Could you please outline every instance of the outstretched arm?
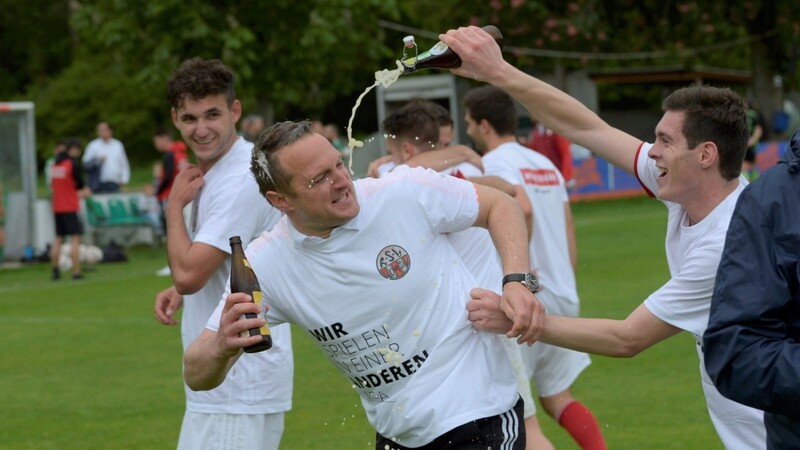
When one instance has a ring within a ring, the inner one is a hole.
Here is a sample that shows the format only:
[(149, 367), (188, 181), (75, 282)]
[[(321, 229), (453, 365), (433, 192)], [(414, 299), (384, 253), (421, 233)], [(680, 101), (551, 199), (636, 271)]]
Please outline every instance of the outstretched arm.
[[(681, 330), (655, 317), (643, 304), (623, 320), (579, 318), (546, 314), (541, 335), (539, 341), (578, 351), (614, 357), (631, 357), (663, 340), (680, 332)], [(473, 289), (470, 301), (467, 306), (469, 318), (477, 329), (503, 334), (511, 325), (500, 309), (500, 298), (496, 293), (482, 289)]]
[(520, 102), (536, 120), (567, 139), (589, 149), (618, 167), (632, 173), (635, 161), (635, 155), (641, 141), (633, 136), (610, 126), (584, 105), (574, 98), (548, 84), (517, 69), (503, 59), (501, 51), (492, 37), (480, 28), (472, 26), (449, 31), (445, 34), (440, 35), (440, 39), (454, 50), (462, 59), (462, 66), (451, 71), (455, 74), (489, 83), (506, 91)]

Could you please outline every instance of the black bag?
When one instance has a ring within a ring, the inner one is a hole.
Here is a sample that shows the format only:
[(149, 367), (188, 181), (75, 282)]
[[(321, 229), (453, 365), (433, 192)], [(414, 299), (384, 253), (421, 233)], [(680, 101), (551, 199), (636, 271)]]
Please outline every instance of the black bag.
[(103, 254), (102, 258), (102, 262), (127, 262), (128, 258), (125, 253), (123, 248), (117, 244), (113, 240), (109, 244), (102, 249)]

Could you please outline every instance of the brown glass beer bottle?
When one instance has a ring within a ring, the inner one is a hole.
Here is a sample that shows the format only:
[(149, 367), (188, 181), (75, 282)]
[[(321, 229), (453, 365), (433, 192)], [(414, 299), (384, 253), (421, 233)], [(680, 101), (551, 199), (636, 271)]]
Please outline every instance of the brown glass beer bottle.
[[(252, 313), (248, 313), (244, 314), (244, 318), (251, 319), (260, 316), (264, 318), (262, 306), (262, 293), (256, 276), (245, 256), (242, 246), (241, 240), (239, 236), (234, 236), (229, 239), (231, 250), (231, 264), (230, 285), (231, 293), (245, 293), (251, 296), (254, 302), (258, 305), (262, 312), (257, 315)], [(272, 340), (271, 333), (267, 324), (257, 328), (253, 328), (246, 330), (241, 333), (241, 337), (260, 335), (262, 339), (257, 343), (244, 348), (244, 351), (248, 353), (254, 353), (266, 350), (272, 347)]]
[[(407, 36), (404, 40), (405, 48), (403, 58), (401, 62), (404, 68), (404, 74), (409, 74), (421, 69), (454, 69), (460, 67), (462, 62), (459, 56), (451, 49), (447, 45), (440, 41), (430, 49), (415, 56), (408, 56), (408, 50), (416, 47), (413, 36)], [(492, 25), (488, 25), (481, 28), (494, 38), (501, 50), (503, 46), (503, 37), (499, 29)]]

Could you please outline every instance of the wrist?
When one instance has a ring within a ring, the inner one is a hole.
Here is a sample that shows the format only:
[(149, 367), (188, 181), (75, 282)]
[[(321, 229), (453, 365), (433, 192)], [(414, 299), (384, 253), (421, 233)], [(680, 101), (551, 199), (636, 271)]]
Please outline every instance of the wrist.
[(540, 284), (537, 278), (531, 272), (527, 272), (523, 273), (513, 273), (505, 275), (502, 280), (502, 286), (505, 291), (506, 286), (510, 284), (520, 284), (527, 288), (530, 292), (534, 294), (540, 290)]

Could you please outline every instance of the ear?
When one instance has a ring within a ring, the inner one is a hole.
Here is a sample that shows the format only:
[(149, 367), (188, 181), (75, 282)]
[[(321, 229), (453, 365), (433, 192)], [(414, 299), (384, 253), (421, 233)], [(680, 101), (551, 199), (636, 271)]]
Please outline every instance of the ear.
[(179, 122), (178, 121), (178, 117), (176, 109), (173, 107), (171, 107), (170, 111), (173, 124), (176, 128), (180, 128), (178, 126)]
[(486, 137), (489, 133), (494, 131), (494, 130), (491, 124), (486, 119), (482, 119), (478, 125), (481, 132)]
[(232, 104), (231, 109), (232, 118), (235, 124), (241, 118), (242, 110), (241, 104), (239, 100), (235, 99)]
[(715, 143), (710, 141), (707, 141), (700, 144), (698, 149), (698, 156), (700, 164), (703, 169), (708, 169), (715, 166), (719, 166), (719, 151)]
[(403, 162), (407, 164), (407, 161), (413, 157), (418, 153), (416, 147), (408, 142), (404, 142), (401, 147), (401, 150), (403, 158)]
[(266, 191), (266, 198), (271, 204), (274, 207), (280, 211), (285, 214), (293, 209), (291, 203), (285, 194), (280, 193), (276, 191)]

